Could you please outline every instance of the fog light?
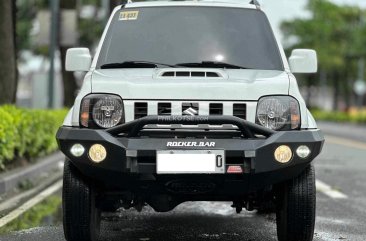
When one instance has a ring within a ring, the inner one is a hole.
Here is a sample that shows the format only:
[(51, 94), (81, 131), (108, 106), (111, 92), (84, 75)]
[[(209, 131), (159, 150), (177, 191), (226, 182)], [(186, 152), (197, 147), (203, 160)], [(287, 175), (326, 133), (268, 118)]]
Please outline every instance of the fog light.
[(71, 147), (70, 151), (73, 156), (78, 157), (82, 156), (84, 154), (85, 150), (85, 148), (80, 144), (75, 144)]
[(311, 151), (308, 146), (304, 145), (302, 145), (298, 147), (296, 151), (296, 153), (299, 157), (304, 159), (308, 157), (309, 157), (309, 156), (311, 153)]
[(289, 162), (292, 158), (292, 152), (289, 146), (285, 145), (280, 145), (275, 151), (274, 156), (276, 160), (277, 161), (281, 163), (285, 163)]
[(106, 157), (107, 156), (107, 152), (104, 146), (99, 144), (95, 144), (91, 146), (89, 150), (89, 157), (93, 162), (98, 163), (102, 162)]

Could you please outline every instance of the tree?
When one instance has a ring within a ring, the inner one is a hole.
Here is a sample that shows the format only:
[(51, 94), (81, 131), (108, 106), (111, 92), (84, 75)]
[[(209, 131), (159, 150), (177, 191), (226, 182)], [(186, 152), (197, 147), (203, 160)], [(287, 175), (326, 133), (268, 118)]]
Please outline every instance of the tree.
[[(105, 20), (98, 18), (98, 12), (101, 7), (101, 0), (85, 0), (81, 1), (77, 0), (60, 0), (60, 10), (73, 9), (80, 10), (81, 6), (86, 5), (92, 5), (96, 6), (93, 19), (78, 19), (78, 46), (89, 47), (92, 51), (95, 49), (95, 45), (99, 40), (103, 30)], [(19, 6), (17, 32), (19, 50), (30, 49), (41, 55), (47, 55), (48, 50), (48, 46), (33, 46), (30, 36), (30, 32), (32, 24), (32, 21), (36, 16), (37, 11), (41, 9), (48, 9), (49, 7), (50, 0), (17, 0)], [(73, 106), (78, 87), (73, 73), (65, 71), (64, 66), (67, 49), (76, 46), (69, 46), (58, 44), (61, 56), (62, 66), (62, 76), (64, 88), (64, 105), (67, 107)], [(120, 3), (122, 1), (116, 0), (107, 0), (109, 5), (114, 6)], [(57, 34), (61, 36), (61, 31)]]
[(0, 3), (0, 54), (0, 88), (1, 92), (0, 97), (0, 104), (14, 103), (16, 99), (17, 81), (17, 75), (15, 47), (15, 37), (14, 33), (15, 25), (14, 17), (15, 5), (13, 0), (2, 0)]
[[(63, 63), (62, 66), (62, 76), (64, 88), (64, 106), (69, 107), (71, 107), (74, 103), (75, 98), (77, 89), (78, 89), (76, 82), (76, 80), (73, 73), (65, 70), (65, 62), (67, 49), (74, 46), (66, 46), (60, 45), (61, 62)], [(61, 1), (60, 2), (60, 7), (61, 11), (64, 9), (76, 9), (76, 0), (63, 0)]]
[(111, 13), (115, 7), (119, 5), (123, 2), (125, 1), (119, 0), (110, 0), (110, 4), (109, 9)]
[[(312, 48), (316, 50), (318, 54), (320, 72), (330, 78), (334, 91), (334, 101), (333, 108), (338, 110), (338, 101), (341, 95), (346, 96), (346, 102), (349, 106), (350, 85), (347, 80), (356, 78), (355, 73), (356, 64), (359, 57), (365, 56), (365, 51), (363, 45), (366, 39), (364, 34), (366, 30), (364, 25), (360, 25), (360, 21), (366, 12), (357, 7), (347, 6), (339, 6), (327, 0), (309, 0), (308, 9), (311, 13), (311, 17), (307, 19), (296, 19), (282, 23), (281, 28), (286, 38), (290, 43), (287, 49), (298, 48)], [(313, 75), (306, 79), (306, 83), (309, 85), (315, 84), (315, 79)], [(291, 42), (293, 39), (297, 40)]]
[[(102, 33), (103, 29), (102, 21), (97, 19), (98, 12), (100, 5), (100, 0), (84, 0), (82, 4), (90, 4), (95, 5), (96, 9), (94, 13), (94, 18), (86, 20), (84, 19), (78, 19), (79, 44), (84, 47), (92, 48), (99, 39)], [(62, 65), (62, 76), (64, 88), (64, 106), (71, 107), (74, 103), (75, 98), (78, 87), (73, 73), (65, 71), (64, 63), (65, 63), (67, 49), (75, 46), (68, 46), (60, 45), (60, 49)], [(60, 10), (67, 9), (76, 9), (77, 4), (78, 0), (61, 0), (60, 3)]]

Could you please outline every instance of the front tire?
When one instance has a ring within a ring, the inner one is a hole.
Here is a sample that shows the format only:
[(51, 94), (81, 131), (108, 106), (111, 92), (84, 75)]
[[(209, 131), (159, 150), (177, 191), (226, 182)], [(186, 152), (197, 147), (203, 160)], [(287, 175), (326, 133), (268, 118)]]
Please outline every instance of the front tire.
[(277, 194), (276, 213), (277, 233), (279, 241), (312, 241), (313, 239), (315, 222), (316, 197), (315, 178), (315, 173), (313, 165), (310, 164), (299, 176), (284, 184), (280, 187)]
[(63, 191), (62, 195), (63, 203), (63, 220), (64, 234), (67, 241), (94, 241), (98, 240), (100, 225), (100, 219), (101, 215), (95, 204), (95, 193), (91, 185), (83, 179), (80, 173), (70, 161), (66, 159), (64, 165)]

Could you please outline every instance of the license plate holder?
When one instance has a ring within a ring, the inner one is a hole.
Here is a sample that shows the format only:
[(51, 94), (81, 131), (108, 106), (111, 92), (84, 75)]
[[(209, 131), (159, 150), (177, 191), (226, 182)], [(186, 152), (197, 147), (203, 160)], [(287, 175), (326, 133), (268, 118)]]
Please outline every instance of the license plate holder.
[(158, 174), (225, 174), (225, 150), (160, 150), (162, 151), (157, 151), (156, 170)]

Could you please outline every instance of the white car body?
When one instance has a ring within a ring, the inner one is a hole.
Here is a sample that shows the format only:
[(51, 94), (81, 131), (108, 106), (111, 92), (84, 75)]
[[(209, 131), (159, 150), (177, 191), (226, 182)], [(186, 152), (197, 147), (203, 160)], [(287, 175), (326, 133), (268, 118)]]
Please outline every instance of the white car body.
[(183, 202), (194, 201), (232, 201), (237, 214), (243, 210), (276, 213), (278, 241), (312, 241), (314, 232), (316, 203), (315, 177), (312, 162), (322, 149), (324, 140), (300, 93), (294, 73), (314, 73), (317, 69), (316, 51), (304, 49), (293, 50), (288, 62), (280, 42), (274, 37), (267, 19), (256, 1), (252, 0), (251, 4), (196, 1), (128, 3), (114, 9), (93, 60), (87, 48), (75, 48), (68, 50), (66, 58), (66, 69), (70, 71), (87, 71), (82, 87), (71, 110), (56, 135), (60, 149), (66, 156), (64, 168), (63, 203), (64, 232), (67, 240), (98, 240), (101, 217), (101, 213), (133, 208), (139, 211), (147, 204), (157, 212), (169, 212)]

